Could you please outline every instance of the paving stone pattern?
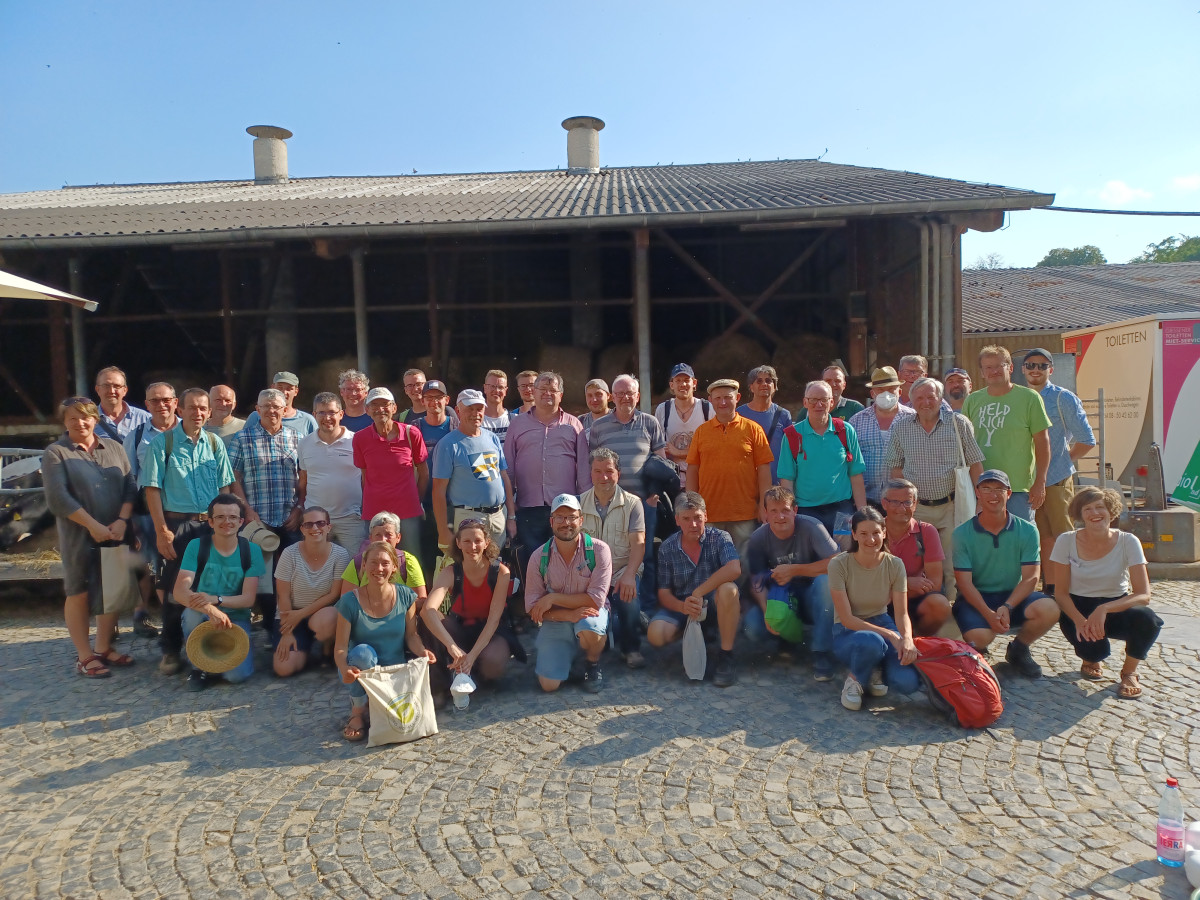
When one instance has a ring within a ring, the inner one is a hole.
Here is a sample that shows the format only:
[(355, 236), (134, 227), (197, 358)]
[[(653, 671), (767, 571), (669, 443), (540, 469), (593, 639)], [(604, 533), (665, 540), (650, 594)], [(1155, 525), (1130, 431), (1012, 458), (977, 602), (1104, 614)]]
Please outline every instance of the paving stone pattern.
[[(1007, 710), (994, 728), (970, 733), (948, 726), (923, 699), (885, 697), (852, 714), (838, 704), (840, 681), (817, 685), (806, 663), (741, 649), (738, 684), (726, 690), (684, 679), (677, 649), (649, 655), (651, 668), (637, 674), (608, 659), (604, 692), (592, 697), (571, 684), (552, 697), (537, 692), (531, 668), (515, 664), (499, 689), (482, 688), (468, 711), (439, 714), (440, 735), (412, 744), (369, 749), (340, 739), (348, 704), (334, 670), (311, 671), (285, 682), (272, 678), (266, 651), (255, 650), (262, 671), (247, 683), (188, 694), (182, 677), (160, 678), (149, 642), (125, 641), (140, 663), (101, 682), (73, 675), (73, 654), (54, 606), (19, 611), (5, 604), (0, 644), (0, 892), (3, 898), (604, 897), (1057, 898), (1187, 898), (1186, 880), (1153, 860), (1157, 790), (1168, 775), (1179, 776), (1191, 814), (1200, 816), (1200, 679), (1196, 641), (1163, 641), (1143, 667), (1146, 695), (1136, 703), (1116, 699), (1113, 684), (1081, 681), (1077, 661), (1056, 631), (1034, 647), (1048, 677), (1030, 684), (999, 663)], [(1155, 586), (1179, 619), (1200, 619), (1195, 587), (1176, 583)]]

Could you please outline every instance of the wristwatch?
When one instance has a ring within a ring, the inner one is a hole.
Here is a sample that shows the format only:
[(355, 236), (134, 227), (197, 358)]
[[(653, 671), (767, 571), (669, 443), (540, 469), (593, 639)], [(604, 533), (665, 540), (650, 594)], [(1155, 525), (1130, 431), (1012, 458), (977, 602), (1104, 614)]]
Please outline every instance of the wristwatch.
[(223, 605), (223, 596), (217, 596), (215, 605), (219, 608)]

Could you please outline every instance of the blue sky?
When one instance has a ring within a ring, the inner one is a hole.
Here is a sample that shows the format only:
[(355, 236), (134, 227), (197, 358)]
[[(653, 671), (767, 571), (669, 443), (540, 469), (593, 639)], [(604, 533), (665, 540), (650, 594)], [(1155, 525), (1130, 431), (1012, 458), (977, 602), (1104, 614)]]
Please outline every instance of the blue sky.
[[(291, 129), (290, 170), (295, 177), (553, 168), (565, 164), (564, 117), (581, 113), (602, 117), (601, 162), (610, 166), (823, 156), (833, 162), (900, 169), (1056, 193), (1059, 205), (1164, 210), (1200, 210), (1200, 128), (1195, 85), (1200, 82), (1200, 3), (1163, 0), (1139, 5), (1112, 2), (896, 3), (723, 2), (481, 3), (72, 2), (0, 0), (0, 77), (7, 88), (0, 123), (0, 193), (48, 189), (74, 184), (242, 179), (252, 174), (250, 124), (277, 124)], [(1125, 262), (1151, 242), (1174, 233), (1200, 234), (1200, 219), (1014, 213), (1002, 232), (964, 237), (964, 261), (997, 252), (1008, 265), (1032, 265), (1053, 247), (1096, 243), (1112, 262)]]

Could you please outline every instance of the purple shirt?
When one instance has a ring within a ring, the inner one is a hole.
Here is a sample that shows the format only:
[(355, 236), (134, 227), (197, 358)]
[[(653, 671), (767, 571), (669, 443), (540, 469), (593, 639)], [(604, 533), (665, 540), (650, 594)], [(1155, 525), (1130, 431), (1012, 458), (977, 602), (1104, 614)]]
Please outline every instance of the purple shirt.
[(548, 506), (557, 495), (566, 493), (578, 496), (591, 486), (588, 441), (580, 421), (574, 416), (561, 410), (549, 425), (545, 425), (537, 418), (536, 411), (512, 417), (504, 442), (504, 455), (507, 460), (517, 508)]
[[(528, 612), (538, 600), (549, 593), (575, 594), (586, 593), (594, 600), (593, 607), (600, 611), (608, 608), (608, 597), (612, 572), (611, 552), (607, 544), (597, 539), (592, 539), (595, 568), (589, 571), (582, 531), (576, 540), (576, 549), (569, 564), (560, 553), (554, 538), (535, 550), (530, 558), (526, 573), (525, 607)], [(551, 550), (544, 580), (541, 574), (541, 563), (547, 547)]]

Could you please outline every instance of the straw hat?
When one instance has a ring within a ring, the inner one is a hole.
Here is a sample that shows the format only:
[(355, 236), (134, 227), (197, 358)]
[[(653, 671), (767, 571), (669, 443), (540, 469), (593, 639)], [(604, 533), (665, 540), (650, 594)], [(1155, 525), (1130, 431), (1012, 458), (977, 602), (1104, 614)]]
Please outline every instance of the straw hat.
[(258, 544), (264, 551), (273, 552), (279, 548), (280, 538), (260, 521), (255, 521), (247, 524), (241, 529), (241, 535), (248, 540)]
[(250, 649), (249, 637), (243, 629), (235, 624), (228, 628), (220, 629), (211, 621), (206, 620), (198, 625), (189, 636), (186, 647), (187, 656), (194, 667), (215, 675), (228, 672), (240, 665), (246, 658)]

